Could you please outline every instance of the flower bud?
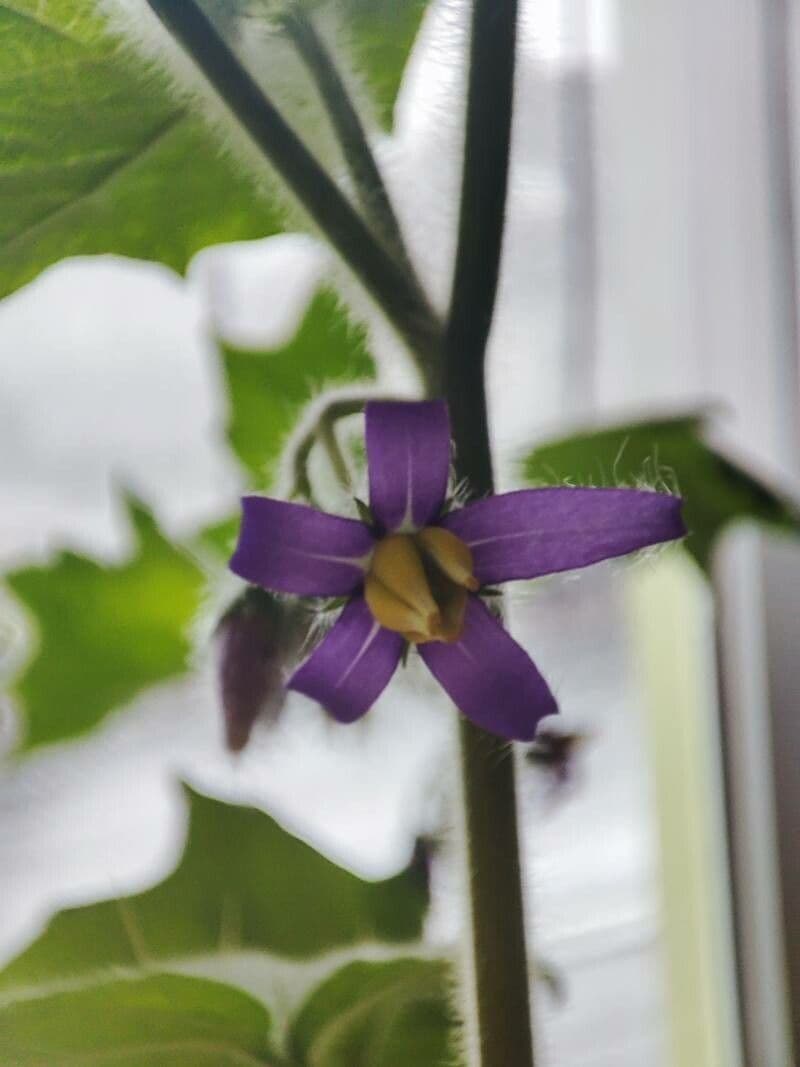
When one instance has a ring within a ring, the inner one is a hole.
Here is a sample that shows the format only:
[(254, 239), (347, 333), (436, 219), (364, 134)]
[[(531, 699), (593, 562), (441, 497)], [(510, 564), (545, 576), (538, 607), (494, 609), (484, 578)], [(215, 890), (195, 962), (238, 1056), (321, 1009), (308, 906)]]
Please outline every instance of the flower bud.
[(220, 693), (224, 716), (227, 747), (233, 752), (239, 752), (246, 746), (256, 719), (260, 717), (272, 724), (276, 722), (284, 705), (286, 693), (285, 683), (289, 668), (299, 649), (303, 636), (303, 612), (297, 605), (286, 602), (259, 588), (251, 587), (231, 607), (221, 620), (217, 629), (219, 641), (218, 666)]

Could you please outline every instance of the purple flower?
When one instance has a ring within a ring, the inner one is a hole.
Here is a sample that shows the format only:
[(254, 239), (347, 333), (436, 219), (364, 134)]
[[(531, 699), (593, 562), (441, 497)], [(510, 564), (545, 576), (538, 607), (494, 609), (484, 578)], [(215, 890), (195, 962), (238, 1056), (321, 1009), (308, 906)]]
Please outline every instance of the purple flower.
[(335, 625), (290, 679), (289, 687), (312, 697), (344, 724), (364, 716), (389, 682), (409, 641), (417, 646), (421, 658), (464, 715), (483, 728), (508, 739), (532, 740), (540, 719), (557, 711), (555, 699), (528, 654), (514, 641), (480, 597), (481, 587), (577, 568), (685, 535), (680, 499), (667, 494), (625, 489), (541, 488), (496, 495), (443, 515), (450, 465), (449, 417), (444, 401), (418, 402), (373, 402), (366, 405), (366, 437), (370, 506), (376, 525), (324, 513), (310, 507), (259, 496), (244, 497), (241, 535), (230, 568), (242, 578), (277, 592), (306, 596), (350, 598)]

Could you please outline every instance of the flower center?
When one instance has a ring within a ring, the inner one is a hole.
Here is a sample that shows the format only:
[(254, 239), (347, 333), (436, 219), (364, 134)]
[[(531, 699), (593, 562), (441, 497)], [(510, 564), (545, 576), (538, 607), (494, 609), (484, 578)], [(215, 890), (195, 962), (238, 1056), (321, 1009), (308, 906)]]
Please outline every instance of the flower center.
[(480, 586), (473, 573), (472, 555), (468, 546), (451, 532), (439, 527), (428, 527), (413, 534), (391, 534), (379, 542), (374, 552), (370, 569), (365, 581), (365, 598), (372, 615), (384, 628), (400, 633), (411, 643), (434, 641), (455, 642), (461, 636), (468, 592), (476, 592)]

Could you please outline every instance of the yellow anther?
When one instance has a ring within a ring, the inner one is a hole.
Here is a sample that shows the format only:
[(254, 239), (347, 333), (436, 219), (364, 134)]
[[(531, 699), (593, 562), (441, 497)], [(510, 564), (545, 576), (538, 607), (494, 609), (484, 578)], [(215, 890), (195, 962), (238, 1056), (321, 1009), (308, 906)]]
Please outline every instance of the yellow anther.
[(468, 593), (464, 587), (452, 586), (448, 596), (441, 605), (441, 623), (435, 636), (439, 640), (449, 643), (457, 641), (461, 636), (467, 603)]
[(452, 581), (470, 591), (477, 591), (479, 584), (473, 573), (473, 560), (470, 548), (458, 537), (446, 529), (439, 527), (427, 527), (414, 536), (425, 552)]
[(410, 535), (394, 534), (386, 537), (377, 544), (374, 553), (370, 573), (401, 599), (424, 615), (428, 613), (437, 611), (437, 606), (431, 591), (420, 554)]
[(374, 619), (387, 629), (400, 633), (409, 641), (415, 644), (434, 640), (452, 642), (460, 639), (469, 591), (476, 591), (479, 586), (472, 572), (472, 556), (468, 546), (447, 530), (430, 527), (415, 534), (393, 534), (380, 541), (374, 552), (369, 574), (365, 581), (365, 599)]
[(373, 575), (369, 575), (365, 582), (365, 599), (374, 618), (385, 628), (405, 635), (414, 634), (414, 640), (420, 641), (431, 640), (441, 625), (441, 616), (436, 608), (427, 613), (422, 613), (414, 607), (408, 604)]
[(383, 539), (376, 547), (365, 589), (367, 603), (376, 619), (387, 628), (401, 632), (412, 630), (431, 636), (440, 621), (439, 609), (431, 591), (419, 552), (409, 535), (395, 534)]

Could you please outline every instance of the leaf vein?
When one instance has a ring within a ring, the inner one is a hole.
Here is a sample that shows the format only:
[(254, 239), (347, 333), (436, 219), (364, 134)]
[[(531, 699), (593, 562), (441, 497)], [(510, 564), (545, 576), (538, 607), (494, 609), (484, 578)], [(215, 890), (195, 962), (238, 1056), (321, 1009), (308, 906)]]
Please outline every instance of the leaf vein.
[(10, 236), (3, 242), (2, 251), (7, 253), (16, 245), (29, 238), (59, 216), (67, 214), (79, 205), (88, 201), (99, 193), (129, 167), (140, 161), (162, 141), (174, 131), (186, 117), (186, 111), (179, 111), (172, 115), (154, 131), (154, 133), (131, 154), (125, 154), (119, 163), (104, 173), (98, 182), (81, 194), (57, 206)]

